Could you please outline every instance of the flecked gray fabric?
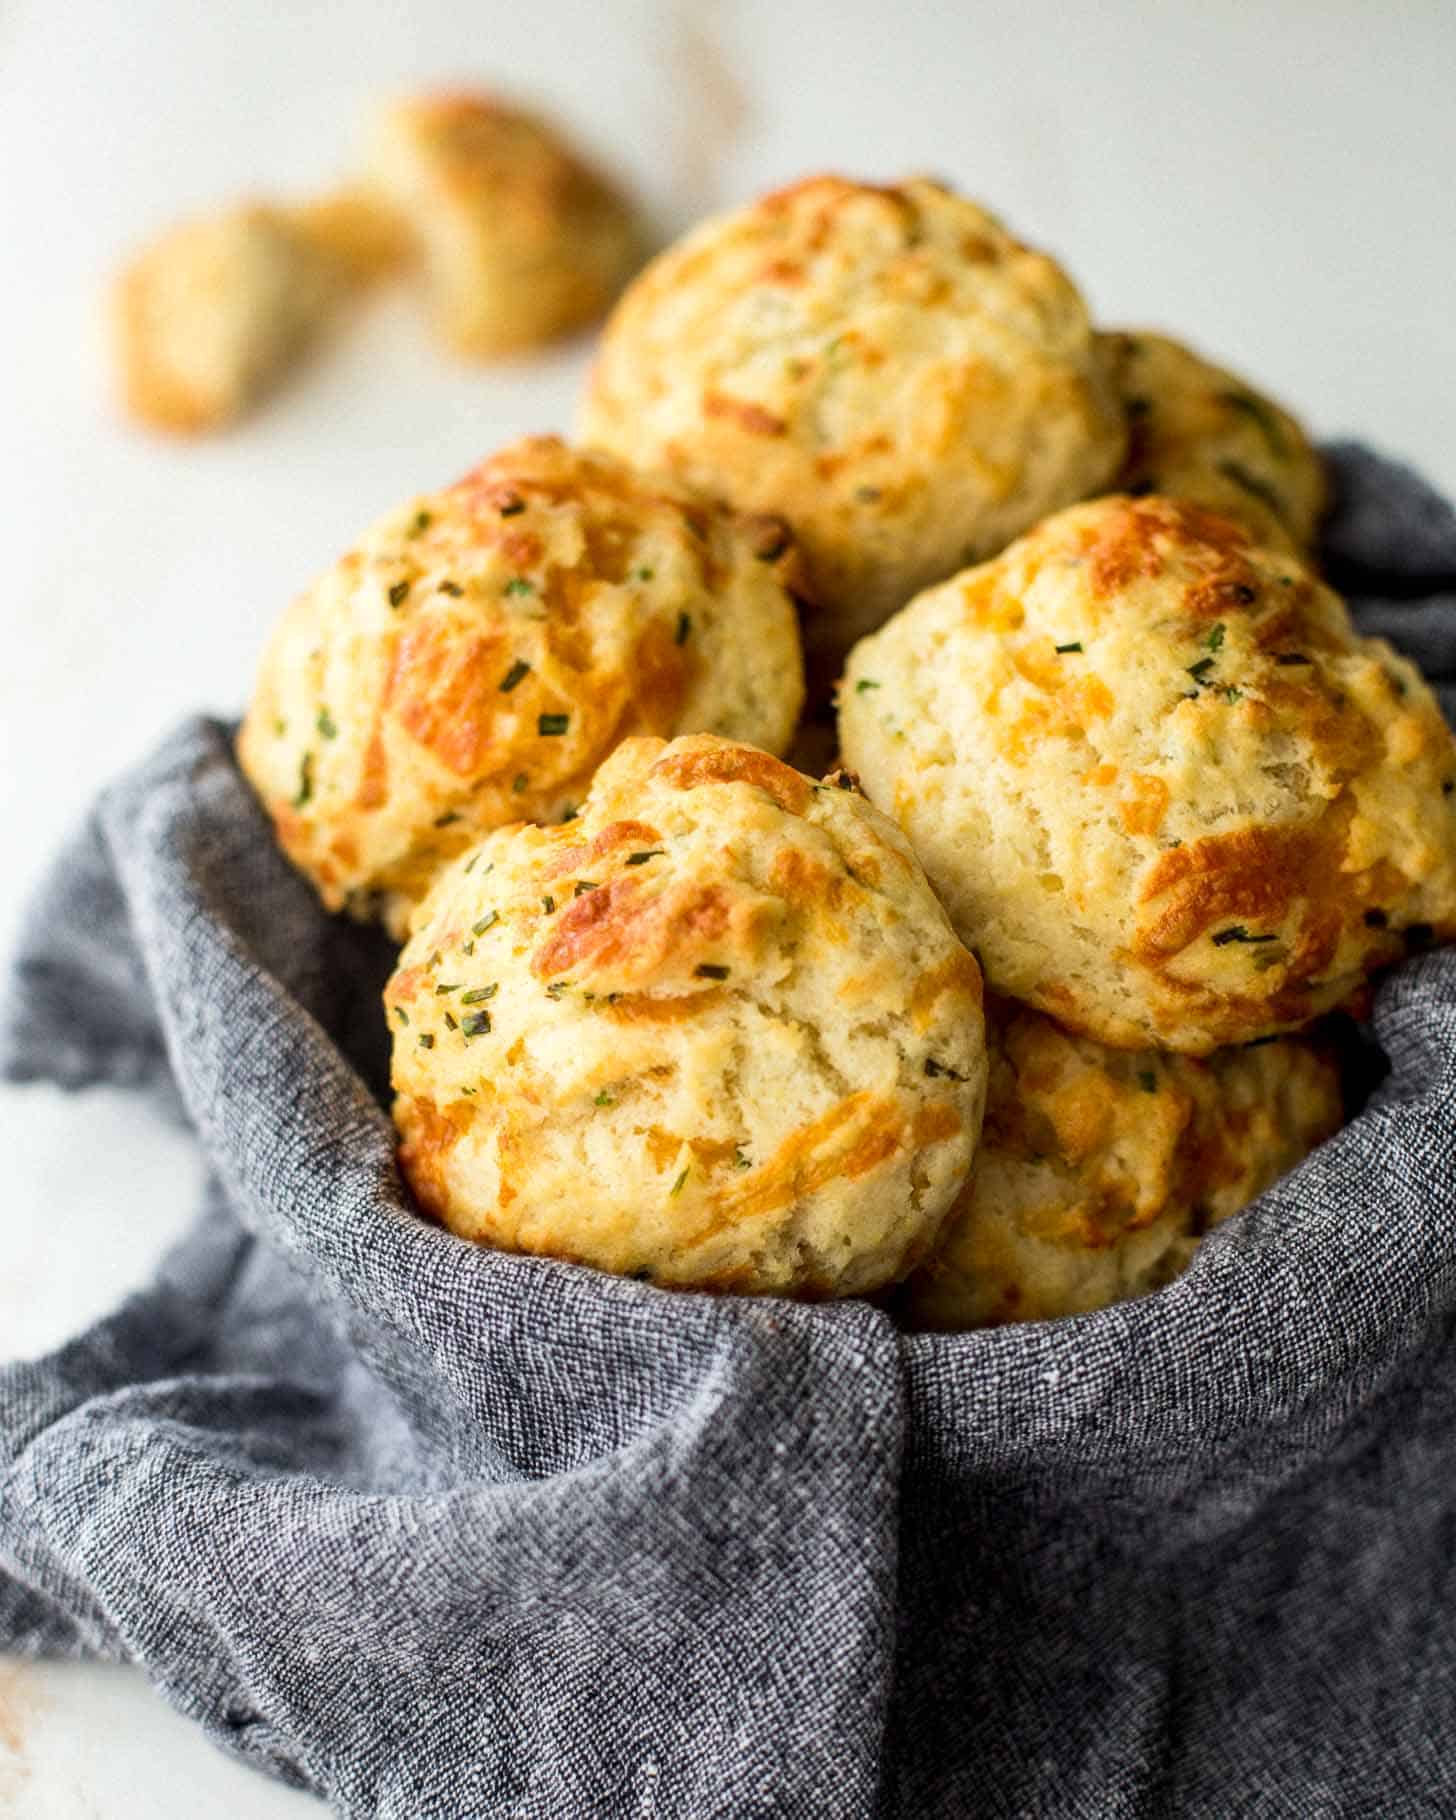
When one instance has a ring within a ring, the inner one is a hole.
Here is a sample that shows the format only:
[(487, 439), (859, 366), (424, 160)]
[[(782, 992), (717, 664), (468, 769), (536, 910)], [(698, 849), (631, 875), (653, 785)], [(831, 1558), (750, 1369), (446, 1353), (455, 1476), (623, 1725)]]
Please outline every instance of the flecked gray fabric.
[[(8, 1079), (128, 1083), (193, 1123), (214, 1172), (205, 1208), (149, 1288), (50, 1358), (0, 1369), (0, 1643), (12, 1650), (129, 1659), (228, 1751), (359, 1816), (847, 1816), (1442, 1815), (1456, 1803), (1456, 953), (1409, 962), (1379, 992), (1374, 1026), (1392, 1073), (1355, 1122), (1203, 1247), (1188, 1276), (1157, 1296), (1087, 1318), (964, 1336), (903, 1338), (877, 1309), (675, 1296), (573, 1267), (477, 1250), (417, 1218), (396, 1178), (382, 1097), (384, 944), (323, 914), (277, 853), (218, 725), (197, 722), (110, 790), (39, 896), (12, 977), (0, 1055)], [(1429, 595), (1456, 573), (1456, 517), (1405, 471), (1343, 446), (1329, 560), (1364, 583), (1363, 618), (1456, 680), (1456, 599)]]

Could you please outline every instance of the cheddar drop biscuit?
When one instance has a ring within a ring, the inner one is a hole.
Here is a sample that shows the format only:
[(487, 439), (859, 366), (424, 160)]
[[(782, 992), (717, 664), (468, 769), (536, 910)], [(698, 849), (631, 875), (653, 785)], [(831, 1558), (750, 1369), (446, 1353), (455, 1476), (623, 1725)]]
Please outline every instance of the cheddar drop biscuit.
[(996, 551), (1046, 513), (1111, 484), (1126, 446), (1124, 417), (1077, 290), (1054, 261), (1019, 244), (990, 213), (936, 183), (920, 179), (884, 188), (825, 175), (703, 224), (653, 262), (630, 287), (607, 325), (583, 417), (583, 438), (645, 465), (663, 467), (744, 509), (781, 511), (796, 528), (810, 562), (821, 611), (805, 628), (810, 647), (833, 660), (922, 587)]
[(1118, 1051), (1070, 1034), (1039, 1014), (1003, 1004), (994, 1008), (986, 1119), (970, 1180), (958, 1199), (936, 1253), (906, 1283), (902, 1310), (912, 1326), (952, 1329), (1089, 1312), (1160, 1287), (1185, 1268), (1204, 1233), (1239, 1211), (1338, 1127), (1341, 1115), (1338, 1071), (1330, 1058), (1303, 1038), (1219, 1051), (1204, 1060), (1152, 1051)]
[(1151, 332), (1119, 333), (1100, 338), (1127, 412), (1130, 429), (1129, 455), (1117, 485), (1127, 492), (1155, 492), (1180, 498), (1242, 522), (1264, 543), (1307, 551), (1312, 545), (1327, 493), (1322, 463), (1299, 423), (1286, 411), (1232, 373), (1210, 363), (1174, 340)]
[(1258, 545), (1242, 526), (1164, 497), (1112, 497), (1072, 508), (1046, 522), (993, 562), (926, 593), (852, 654), (840, 698), (841, 750), (873, 799), (904, 826), (963, 939), (978, 952), (992, 989), (1026, 1001), (1106, 1043), (1195, 1053), (1295, 1028), (1349, 999), (1372, 969), (1456, 932), (1456, 749), (1422, 676), (1381, 641), (1356, 636), (1343, 603), (1292, 555)]
[(273, 818), (284, 850), (314, 882), (329, 908), (382, 916), (401, 937), (411, 908), (440, 866), (489, 829), (521, 819), (556, 821), (575, 813), (598, 763), (626, 735), (708, 729), (781, 751), (791, 739), (803, 692), (794, 602), (794, 549), (781, 523), (743, 520), (602, 457), (585, 456), (548, 437), (523, 440), (490, 458), (450, 489), (414, 500), (389, 515), (287, 610), (270, 643), (239, 744), (241, 763)]
[(406, 100), (389, 109), (379, 124), (370, 165), (376, 194), (397, 216), (422, 257), (429, 301), (439, 332), (456, 351), (468, 356), (490, 356), (528, 348), (582, 327), (602, 316), (640, 258), (641, 238), (632, 209), (606, 179), (587, 165), (546, 121), (482, 93), (451, 93)]
[(578, 819), (568, 826), (502, 828), (453, 865), (430, 893), (385, 998), (394, 1031), (393, 1077), (402, 1166), (422, 1206), (463, 1237), (686, 1287), (823, 1297), (864, 1293), (901, 1277), (927, 1253), (966, 1174), (980, 1123), (986, 1069), (978, 968), (951, 930), (903, 836), (859, 796), (843, 773), (819, 785), (751, 746), (703, 736), (628, 741), (601, 767)]

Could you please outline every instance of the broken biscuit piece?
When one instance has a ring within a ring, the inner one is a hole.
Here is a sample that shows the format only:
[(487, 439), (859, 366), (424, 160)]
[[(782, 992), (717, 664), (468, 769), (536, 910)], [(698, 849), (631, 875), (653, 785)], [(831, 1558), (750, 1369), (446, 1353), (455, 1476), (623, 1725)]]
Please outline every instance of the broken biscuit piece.
[(404, 100), (389, 109), (379, 124), (372, 157), (372, 178), (377, 197), (401, 219), (422, 260), (430, 308), (441, 337), (459, 354), (486, 357), (532, 348), (592, 323), (604, 314), (638, 262), (641, 245), (636, 215), (616, 188), (583, 161), (547, 121), (483, 94), (453, 93)]
[(173, 432), (198, 433), (232, 424), (269, 394), (334, 316), (349, 288), (345, 266), (285, 208), (255, 201), (176, 226), (141, 252), (122, 272), (114, 296), (115, 333), (123, 398), (128, 412), (141, 423)]

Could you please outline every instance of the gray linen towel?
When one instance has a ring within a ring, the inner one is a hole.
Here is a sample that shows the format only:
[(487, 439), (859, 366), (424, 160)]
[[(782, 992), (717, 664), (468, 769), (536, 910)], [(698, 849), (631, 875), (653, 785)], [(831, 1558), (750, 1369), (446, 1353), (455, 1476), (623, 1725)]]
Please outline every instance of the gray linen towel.
[[(48, 1359), (0, 1368), (0, 1647), (132, 1660), (224, 1749), (356, 1816), (1047, 1816), (1452, 1814), (1456, 1799), (1456, 952), (1410, 961), (1379, 992), (1374, 1028), (1392, 1071), (1357, 1120), (1202, 1248), (1188, 1276), (1157, 1296), (1078, 1320), (952, 1337), (902, 1337), (878, 1309), (695, 1297), (470, 1246), (418, 1218), (396, 1176), (384, 1103), (383, 942), (327, 917), (278, 854), (218, 724), (196, 722), (109, 791), (38, 897), (10, 980), (0, 1064), (10, 1081), (125, 1082), (192, 1123), (213, 1171), (205, 1208), (147, 1289)], [(1406, 470), (1342, 446), (1327, 556), (1336, 578), (1361, 587), (1363, 623), (1397, 639), (1439, 681), (1456, 673), (1455, 515)]]

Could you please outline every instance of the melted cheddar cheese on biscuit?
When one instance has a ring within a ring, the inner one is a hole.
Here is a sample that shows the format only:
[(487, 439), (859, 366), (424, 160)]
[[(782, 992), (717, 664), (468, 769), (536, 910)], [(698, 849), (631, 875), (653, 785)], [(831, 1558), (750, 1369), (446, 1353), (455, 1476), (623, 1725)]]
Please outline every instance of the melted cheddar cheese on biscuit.
[(288, 610), (271, 641), (239, 745), (243, 766), (273, 817), (282, 845), (332, 908), (382, 916), (399, 935), (438, 868), (489, 829), (523, 819), (554, 821), (575, 812), (600, 761), (628, 735), (706, 729), (782, 751), (792, 735), (804, 691), (792, 586), (797, 582), (792, 543), (781, 522), (739, 519), (676, 488), (542, 436), (512, 445), (449, 489), (414, 500), (389, 515)]
[(914, 1326), (948, 1330), (1090, 1312), (1161, 1286), (1185, 1269), (1203, 1234), (1241, 1210), (1338, 1127), (1341, 1115), (1338, 1069), (1325, 1052), (1300, 1037), (1219, 1052), (1206, 1059), (1112, 1048), (1069, 1034), (1039, 1014), (1004, 1003), (993, 1007), (990, 1080), (984, 1128), (970, 1180), (958, 1199), (937, 1252), (905, 1285), (903, 1311)]

